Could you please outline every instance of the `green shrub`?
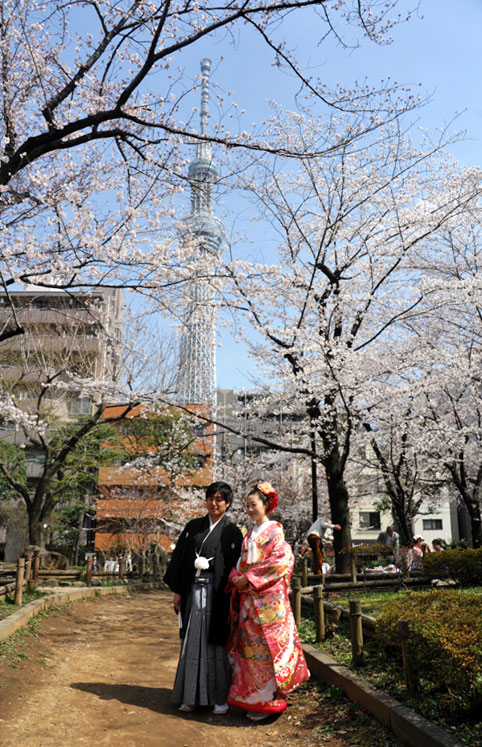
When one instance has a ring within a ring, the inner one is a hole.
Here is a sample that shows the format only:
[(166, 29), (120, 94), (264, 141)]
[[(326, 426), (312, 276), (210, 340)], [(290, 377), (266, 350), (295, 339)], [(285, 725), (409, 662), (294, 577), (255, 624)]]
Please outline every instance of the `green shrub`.
[(381, 614), (377, 622), (377, 639), (379, 644), (391, 653), (399, 656), (401, 650), (397, 623), (402, 619), (408, 620), (410, 632), (408, 646), (411, 669), (424, 691), (440, 694), (447, 708), (454, 712), (462, 713), (477, 709), (482, 703), (482, 616), (480, 612), (481, 596), (475, 593), (462, 593), (452, 589), (443, 589), (426, 592), (408, 592), (402, 599), (393, 601)]
[(354, 545), (348, 550), (355, 558), (369, 557), (373, 557), (393, 554), (395, 548), (379, 543), (375, 543), (371, 544), (366, 544)]
[(470, 585), (477, 585), (482, 583), (482, 548), (475, 549), (467, 548), (428, 553), (424, 556), (423, 563), (423, 573), (431, 578), (450, 578), (463, 586)]

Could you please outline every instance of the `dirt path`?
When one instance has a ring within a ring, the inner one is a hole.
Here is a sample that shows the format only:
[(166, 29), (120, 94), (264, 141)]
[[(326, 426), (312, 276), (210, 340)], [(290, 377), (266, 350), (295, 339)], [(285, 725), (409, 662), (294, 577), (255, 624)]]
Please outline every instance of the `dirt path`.
[(395, 745), (398, 741), (347, 701), (327, 702), (321, 699), (316, 685), (310, 685), (292, 696), (287, 712), (280, 718), (256, 725), (248, 721), (240, 711), (233, 708), (227, 716), (213, 716), (208, 709), (183, 715), (170, 705), (170, 693), (177, 662), (179, 643), (170, 594), (157, 591), (124, 597), (105, 597), (62, 607), (60, 613), (43, 618), (36, 631), (0, 648), (0, 744), (4, 747), (62, 747), (84, 745), (127, 747), (196, 747), (207, 745), (214, 747), (265, 747), (271, 745), (328, 745), (332, 747)]

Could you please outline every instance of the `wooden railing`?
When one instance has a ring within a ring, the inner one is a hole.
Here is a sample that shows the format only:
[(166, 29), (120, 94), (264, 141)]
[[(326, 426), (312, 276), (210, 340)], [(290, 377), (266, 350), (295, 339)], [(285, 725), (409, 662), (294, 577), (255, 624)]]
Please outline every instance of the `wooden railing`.
[[(330, 625), (337, 627), (340, 618), (347, 618), (349, 622), (349, 631), (352, 653), (352, 665), (357, 666), (363, 665), (364, 659), (364, 638), (375, 636), (377, 622), (375, 618), (361, 613), (361, 600), (350, 600), (348, 610), (340, 605), (336, 605), (324, 599), (326, 588), (323, 584), (302, 587), (302, 578), (293, 576), (291, 584), (292, 606), (296, 624), (298, 627), (302, 620), (301, 609), (303, 603), (313, 608), (315, 623), (315, 639), (317, 643), (323, 642), (327, 636), (327, 631)], [(409, 693), (414, 693), (416, 689), (416, 678), (410, 663), (408, 641), (410, 635), (408, 621), (400, 620), (398, 626), (405, 684)], [(331, 618), (330, 622), (325, 621), (327, 615)]]
[(122, 582), (126, 579), (136, 578), (141, 580), (147, 575), (150, 579), (155, 581), (160, 580), (162, 573), (162, 567), (156, 562), (145, 573), (143, 562), (139, 563), (135, 573), (126, 572), (124, 560), (119, 559), (118, 570), (112, 571), (93, 571), (92, 558), (88, 558), (85, 569), (52, 570), (40, 569), (40, 553), (37, 549), (33, 554), (28, 554), (17, 560), (16, 569), (4, 572), (0, 576), (0, 599), (13, 594), (14, 605), (22, 605), (23, 595), (26, 590), (30, 591), (36, 588), (49, 578), (57, 578), (61, 584), (66, 581), (80, 580), (85, 579), (86, 586), (91, 586), (96, 579)]

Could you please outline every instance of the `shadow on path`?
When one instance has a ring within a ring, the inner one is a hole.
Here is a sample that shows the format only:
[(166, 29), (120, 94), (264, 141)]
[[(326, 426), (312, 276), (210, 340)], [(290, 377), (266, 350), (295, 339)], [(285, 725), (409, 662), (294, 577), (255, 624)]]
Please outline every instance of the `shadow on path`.
[(102, 682), (75, 682), (70, 685), (73, 689), (80, 690), (97, 696), (103, 700), (117, 700), (121, 702), (132, 706), (148, 708), (157, 713), (169, 713), (174, 709), (170, 702), (171, 690), (167, 688), (155, 688), (124, 684), (114, 684)]
[[(134, 707), (146, 708), (157, 713), (175, 715), (182, 720), (199, 721), (205, 723), (207, 717), (210, 724), (221, 726), (253, 727), (253, 723), (246, 718), (245, 712), (237, 708), (231, 708), (228, 714), (224, 716), (214, 716), (210, 707), (200, 707), (194, 711), (189, 713), (180, 712), (171, 702), (171, 688), (156, 688), (122, 684), (115, 684), (100, 682), (75, 682), (70, 684), (71, 688), (92, 694), (103, 700), (115, 700)], [(274, 714), (262, 724), (271, 724), (278, 719), (278, 714)]]

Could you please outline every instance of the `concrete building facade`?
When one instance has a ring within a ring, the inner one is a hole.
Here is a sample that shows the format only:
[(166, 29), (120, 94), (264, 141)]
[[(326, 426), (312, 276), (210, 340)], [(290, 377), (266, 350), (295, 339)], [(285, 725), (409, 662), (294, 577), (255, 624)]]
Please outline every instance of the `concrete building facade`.
[[(0, 331), (6, 333), (21, 328), (24, 333), (12, 336), (0, 343), (0, 391), (20, 409), (32, 415), (37, 414), (51, 426), (75, 420), (80, 416), (92, 414), (94, 404), (90, 396), (85, 396), (72, 380), (72, 375), (96, 381), (117, 379), (119, 371), (124, 310), (124, 300), (122, 290), (98, 289), (75, 292), (34, 287), (28, 290), (15, 290), (0, 294)], [(28, 483), (34, 486), (42, 471), (44, 457), (42, 450), (29, 442), (21, 425), (0, 414), (0, 439), (25, 449)], [(20, 521), (8, 520), (9, 527), (3, 524), (3, 556), (5, 560), (15, 559), (26, 542), (25, 529)], [(19, 501), (17, 515), (23, 512), (23, 503)]]

